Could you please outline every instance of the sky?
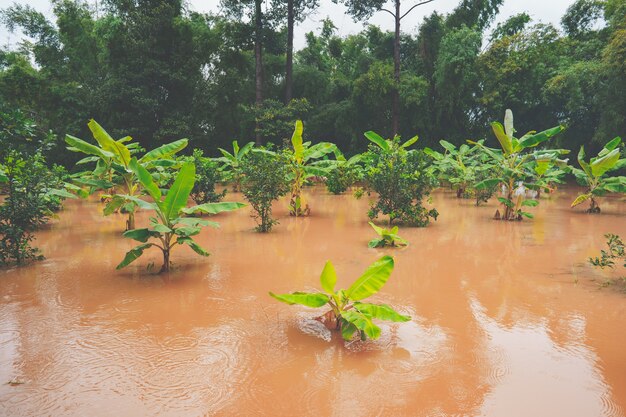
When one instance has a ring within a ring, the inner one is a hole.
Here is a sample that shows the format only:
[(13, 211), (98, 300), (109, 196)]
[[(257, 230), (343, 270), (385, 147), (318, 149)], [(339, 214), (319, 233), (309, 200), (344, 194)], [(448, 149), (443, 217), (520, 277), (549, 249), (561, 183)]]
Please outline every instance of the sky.
[[(302, 48), (305, 44), (305, 34), (311, 31), (318, 33), (321, 28), (321, 23), (324, 18), (330, 17), (338, 29), (337, 34), (343, 36), (356, 33), (363, 29), (366, 22), (354, 22), (351, 17), (345, 14), (345, 7), (335, 4), (330, 0), (320, 0), (321, 5), (317, 12), (311, 16), (304, 22), (296, 27), (294, 43), (296, 49)], [(523, 12), (527, 12), (535, 22), (552, 23), (558, 27), (561, 16), (575, 0), (505, 0), (496, 19), (495, 23), (501, 22), (513, 15)], [(402, 22), (402, 32), (414, 34), (420, 22), (435, 10), (441, 13), (448, 13), (458, 4), (459, 0), (436, 0), (430, 3), (416, 8)], [(218, 12), (219, 0), (187, 0), (190, 9), (199, 12)], [(367, 23), (379, 26), (384, 30), (393, 30), (393, 18), (385, 12), (377, 12)], [(17, 0), (16, 3), (27, 3), (53, 20), (52, 6), (49, 0)], [(5, 26), (0, 26), (0, 44), (4, 46), (8, 45), (14, 45), (22, 39), (22, 35), (18, 33), (11, 34)], [(0, 8), (5, 8), (15, 2), (10, 0), (0, 0)], [(418, 0), (403, 0), (404, 10), (406, 10)], [(87, 0), (93, 4), (96, 0)]]

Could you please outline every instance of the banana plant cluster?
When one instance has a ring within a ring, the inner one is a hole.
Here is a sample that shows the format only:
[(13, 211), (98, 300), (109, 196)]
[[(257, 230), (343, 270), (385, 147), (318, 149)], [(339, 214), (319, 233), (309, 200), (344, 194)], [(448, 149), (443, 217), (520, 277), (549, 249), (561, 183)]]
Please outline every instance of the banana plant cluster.
[[(470, 146), (463, 144), (457, 148), (456, 146), (444, 140), (440, 140), (440, 144), (444, 150), (444, 154), (425, 147), (424, 152), (432, 158), (434, 168), (440, 181), (449, 184), (452, 189), (456, 191), (457, 198), (476, 198), (476, 206), (490, 198), (495, 188), (477, 190), (475, 186), (477, 183), (492, 176), (496, 168), (488, 159), (484, 152), (480, 152), (479, 145)], [(481, 140), (476, 143), (482, 145), (484, 141)]]
[(407, 246), (409, 243), (398, 235), (399, 227), (395, 226), (390, 229), (382, 228), (376, 225), (372, 222), (368, 222), (369, 224), (379, 236), (379, 238), (373, 239), (367, 244), (371, 248), (387, 247), (385, 246), (394, 247)]
[(226, 211), (231, 211), (245, 206), (245, 204), (225, 202), (217, 203), (209, 203), (187, 207), (187, 203), (195, 182), (195, 165), (190, 162), (184, 164), (178, 173), (171, 187), (163, 200), (161, 190), (154, 181), (150, 173), (136, 158), (132, 158), (129, 163), (129, 167), (136, 176), (148, 195), (152, 198), (153, 202), (148, 202), (135, 196), (127, 195), (122, 197), (133, 202), (143, 209), (152, 210), (155, 215), (150, 218), (150, 227), (134, 229), (125, 232), (123, 236), (142, 243), (128, 251), (124, 258), (116, 269), (121, 269), (140, 257), (147, 248), (155, 247), (161, 250), (163, 257), (161, 272), (168, 272), (170, 268), (170, 256), (172, 249), (178, 245), (186, 245), (202, 257), (210, 254), (193, 240), (193, 236), (199, 234), (202, 228), (206, 226), (219, 227), (217, 223), (195, 217), (187, 217), (195, 213), (214, 214)]
[(579, 165), (582, 169), (575, 168), (572, 170), (578, 182), (587, 187), (586, 191), (578, 196), (570, 205), (574, 207), (586, 201), (590, 201), (590, 206), (587, 211), (589, 213), (600, 213), (600, 208), (597, 203), (597, 198), (611, 192), (618, 193), (626, 193), (626, 176), (620, 176), (608, 177), (606, 174), (626, 167), (626, 158), (620, 159), (621, 155), (620, 149), (621, 137), (616, 137), (605, 145), (596, 157), (591, 158), (588, 163), (585, 160), (585, 155), (584, 146), (581, 147), (577, 157)]
[(303, 187), (310, 178), (318, 176), (326, 176), (337, 162), (326, 159), (321, 159), (332, 153), (338, 156), (338, 150), (335, 144), (327, 142), (321, 142), (313, 145), (309, 142), (303, 142), (303, 126), (302, 121), (298, 120), (295, 123), (295, 128), (291, 140), (292, 148), (285, 151), (285, 155), (290, 172), (288, 178), (291, 184), (291, 195), (289, 205), (289, 212), (293, 217), (306, 216), (310, 214), (310, 209), (303, 194)]
[(505, 114), (504, 125), (498, 122), (490, 123), (501, 148), (500, 150), (488, 148), (484, 144), (472, 141), (467, 141), (471, 144), (477, 145), (490, 159), (492, 164), (499, 167), (499, 175), (479, 182), (476, 186), (478, 190), (501, 185), (504, 196), (497, 198), (502, 205), (503, 212), (496, 211), (495, 218), (505, 220), (520, 220), (524, 217), (533, 218), (532, 214), (525, 211), (525, 207), (533, 207), (539, 204), (536, 199), (526, 199), (526, 189), (536, 190), (539, 186), (536, 182), (538, 175), (537, 171), (528, 168), (532, 166), (542, 166), (541, 170), (546, 169), (553, 165), (567, 166), (567, 160), (560, 160), (560, 156), (570, 152), (566, 150), (532, 150), (534, 148), (548, 140), (563, 130), (564, 126), (557, 126), (538, 133), (534, 131), (530, 131), (518, 139), (514, 136), (513, 115), (511, 110), (507, 109)]
[(364, 303), (363, 300), (377, 293), (385, 284), (389, 278), (394, 268), (394, 259), (389, 256), (383, 256), (368, 267), (364, 273), (347, 289), (335, 290), (337, 275), (333, 265), (329, 260), (325, 265), (320, 277), (321, 286), (324, 292), (307, 293), (303, 292), (296, 292), (288, 294), (279, 294), (269, 293), (273, 298), (290, 305), (297, 304), (315, 308), (327, 307), (331, 309), (319, 318), (327, 327), (340, 331), (342, 336), (346, 340), (351, 340), (357, 332), (363, 341), (367, 338), (376, 339), (380, 336), (381, 330), (372, 320), (377, 319), (395, 322), (404, 322), (409, 321), (410, 317), (396, 312), (390, 305), (382, 304)]
[(90, 156), (78, 162), (80, 164), (96, 162), (95, 170), (85, 173), (74, 180), (79, 184), (89, 186), (92, 192), (100, 189), (110, 191), (111, 195), (105, 195), (107, 203), (104, 209), (104, 214), (109, 215), (121, 209), (129, 215), (126, 224), (126, 230), (135, 229), (135, 211), (139, 205), (135, 198), (139, 193), (141, 184), (137, 180), (136, 172), (130, 167), (131, 159), (135, 158), (136, 162), (148, 170), (155, 170), (173, 167), (178, 163), (173, 159), (174, 155), (186, 147), (188, 143), (188, 139), (181, 139), (161, 146), (146, 153), (140, 159), (133, 156), (141, 150), (137, 143), (129, 143), (132, 139), (128, 136), (115, 141), (94, 119), (87, 124), (99, 146), (94, 145), (83, 140), (67, 134), (65, 140), (69, 146), (68, 150), (85, 153)]

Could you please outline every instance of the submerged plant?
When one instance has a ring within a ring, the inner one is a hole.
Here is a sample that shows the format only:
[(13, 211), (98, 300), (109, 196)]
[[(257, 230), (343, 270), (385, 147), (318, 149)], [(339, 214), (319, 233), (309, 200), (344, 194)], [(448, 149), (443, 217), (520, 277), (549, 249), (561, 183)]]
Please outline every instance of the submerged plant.
[[(239, 203), (222, 202), (218, 203), (208, 203), (187, 208), (187, 202), (195, 181), (195, 167), (193, 163), (189, 162), (183, 165), (163, 200), (161, 191), (148, 172), (134, 157), (128, 164), (154, 202), (150, 203), (136, 197), (128, 196), (123, 197), (133, 201), (143, 209), (153, 210), (155, 214), (150, 220), (150, 227), (130, 230), (124, 233), (124, 237), (130, 238), (142, 243), (129, 251), (116, 269), (123, 268), (141, 256), (145, 250), (153, 246), (159, 248), (163, 255), (163, 263), (160, 272), (168, 272), (170, 268), (170, 258), (171, 250), (177, 245), (187, 245), (199, 255), (206, 256), (210, 254), (191, 238), (200, 233), (202, 227), (208, 226), (217, 227), (217, 223), (199, 218), (185, 216), (196, 213), (215, 214), (240, 208), (246, 205)], [(148, 242), (151, 238), (157, 242)]]
[(233, 152), (231, 153), (222, 148), (218, 148), (223, 156), (215, 159), (218, 162), (223, 163), (222, 169), (226, 174), (228, 180), (232, 181), (234, 191), (238, 191), (243, 174), (242, 170), (244, 165), (244, 162), (248, 155), (252, 150), (254, 146), (254, 142), (249, 142), (240, 148), (237, 140), (232, 141)]
[(589, 262), (594, 266), (602, 268), (608, 267), (613, 268), (616, 261), (620, 262), (624, 262), (624, 266), (626, 269), (626, 246), (619, 236), (614, 234), (609, 233), (604, 235), (607, 240), (608, 251), (601, 250), (601, 257), (589, 258)]
[(538, 205), (538, 201), (533, 199), (526, 199), (526, 189), (537, 189), (538, 185), (534, 183), (539, 173), (528, 169), (528, 164), (532, 161), (543, 164), (547, 167), (553, 164), (560, 165), (566, 165), (567, 161), (558, 159), (559, 156), (570, 152), (566, 150), (548, 150), (530, 151), (535, 147), (561, 132), (564, 128), (559, 126), (540, 132), (530, 131), (520, 138), (514, 137), (513, 114), (509, 108), (505, 112), (504, 126), (498, 122), (492, 122), (491, 126), (502, 150), (491, 149), (479, 142), (467, 141), (472, 144), (478, 145), (483, 152), (490, 157), (491, 163), (499, 168), (499, 176), (486, 179), (475, 185), (478, 190), (491, 188), (500, 184), (504, 195), (498, 199), (502, 205), (502, 213), (497, 209), (494, 218), (500, 220), (520, 220), (524, 217), (533, 218), (532, 214), (525, 211), (525, 207), (533, 207)]
[(344, 192), (363, 178), (364, 173), (362, 166), (358, 164), (362, 158), (362, 154), (357, 154), (346, 160), (345, 156), (337, 152), (337, 157), (336, 166), (327, 174), (326, 186), (329, 192), (336, 194), (340, 194)]
[(251, 154), (243, 168), (243, 178), (241, 184), (241, 189), (246, 199), (251, 205), (255, 213), (254, 217), (257, 221), (258, 225), (255, 229), (260, 232), (269, 232), (278, 221), (272, 218), (272, 203), (280, 197), (285, 195), (289, 190), (289, 184), (287, 180), (288, 170), (282, 155), (268, 152), (255, 152)]
[(438, 213), (436, 209), (427, 209), (422, 205), (424, 198), (428, 196), (436, 181), (428, 169), (428, 162), (423, 151), (419, 150), (412, 150), (406, 149), (418, 140), (417, 135), (400, 145), (399, 136), (391, 140), (385, 140), (374, 132), (365, 132), (365, 136), (377, 146), (371, 146), (365, 157), (370, 162), (370, 166), (365, 175), (365, 180), (368, 190), (376, 192), (378, 197), (376, 201), (370, 208), (368, 215), (370, 219), (375, 219), (380, 214), (388, 216), (390, 226), (395, 220), (408, 225), (427, 226), (432, 218), (436, 220)]
[(203, 151), (199, 149), (194, 149), (192, 159), (196, 167), (196, 181), (191, 193), (191, 197), (197, 205), (212, 202), (218, 202), (222, 200), (227, 192), (226, 188), (219, 193), (215, 191), (215, 185), (222, 179), (221, 174), (216, 162), (209, 158), (203, 157)]
[[(129, 213), (126, 225), (126, 230), (135, 229), (135, 210), (139, 206), (135, 198), (139, 193), (141, 184), (137, 179), (135, 171), (130, 167), (131, 158), (139, 150), (137, 142), (127, 144), (132, 138), (128, 136), (116, 141), (93, 119), (87, 124), (99, 146), (94, 145), (70, 135), (66, 135), (65, 141), (69, 145), (68, 149), (90, 155), (78, 163), (96, 162), (95, 170), (76, 180), (79, 184), (91, 186), (92, 190), (99, 189), (117, 191), (119, 192), (106, 197), (107, 204), (104, 209), (104, 214), (109, 215), (119, 210)], [(160, 166), (171, 167), (177, 163), (170, 158), (187, 146), (188, 139), (181, 139), (151, 150), (139, 158), (135, 158), (136, 162), (147, 170)]]
[(290, 215), (295, 216), (306, 216), (310, 214), (310, 209), (304, 197), (302, 189), (308, 179), (317, 176), (326, 176), (329, 172), (329, 168), (335, 163), (328, 161), (320, 161), (320, 159), (331, 153), (338, 153), (336, 145), (327, 142), (323, 142), (313, 145), (309, 142), (303, 142), (303, 124), (299, 119), (295, 123), (295, 128), (291, 140), (292, 148), (284, 152), (290, 171), (289, 178), (291, 182), (291, 194), (289, 206)]
[(45, 159), (40, 153), (30, 156), (21, 155), (18, 151), (10, 150), (0, 162), (0, 181), (6, 188), (6, 196), (0, 206), (0, 266), (12, 263), (21, 264), (30, 260), (38, 260), (43, 258), (39, 250), (30, 244), (34, 238), (33, 232), (48, 221), (49, 217), (60, 208), (60, 197), (74, 197), (63, 189), (63, 182), (60, 175), (62, 171), (57, 168), (50, 169), (45, 163)]
[(324, 293), (318, 292), (314, 293), (296, 292), (289, 294), (279, 294), (269, 293), (273, 298), (290, 305), (297, 304), (317, 308), (328, 306), (330, 310), (318, 318), (329, 328), (339, 330), (345, 340), (351, 340), (357, 332), (363, 341), (368, 337), (376, 340), (380, 335), (381, 329), (371, 320), (376, 319), (398, 322), (405, 322), (410, 320), (409, 316), (402, 315), (386, 304), (374, 304), (360, 302), (379, 291), (389, 279), (394, 266), (394, 259), (389, 256), (384, 256), (368, 267), (361, 277), (356, 280), (348, 289), (335, 290), (337, 279), (335, 269), (331, 262), (327, 262), (320, 276), (320, 281)]
[(606, 173), (626, 167), (626, 159), (620, 159), (621, 154), (619, 147), (621, 141), (621, 137), (616, 137), (605, 145), (596, 157), (591, 158), (588, 164), (585, 160), (584, 146), (581, 146), (578, 156), (578, 162), (582, 169), (573, 169), (573, 172), (578, 182), (587, 187), (585, 193), (581, 194), (572, 202), (571, 207), (574, 207), (588, 200), (591, 206), (587, 209), (587, 213), (600, 213), (600, 208), (597, 203), (596, 199), (610, 192), (626, 193), (626, 176), (607, 177)]
[(390, 229), (387, 229), (376, 226), (373, 222), (369, 222), (369, 224), (380, 237), (380, 238), (371, 240), (368, 244), (369, 248), (373, 248), (389, 246), (394, 247), (403, 246), (407, 246), (409, 243), (398, 235), (399, 226), (395, 226)]

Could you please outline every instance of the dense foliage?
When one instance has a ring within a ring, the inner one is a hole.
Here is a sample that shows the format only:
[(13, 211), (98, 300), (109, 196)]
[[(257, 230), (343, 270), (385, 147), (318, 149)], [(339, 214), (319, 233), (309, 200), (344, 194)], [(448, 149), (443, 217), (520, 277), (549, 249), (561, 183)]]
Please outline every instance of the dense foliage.
[[(304, 120), (310, 139), (331, 141), (350, 154), (366, 149), (361, 137), (363, 130), (374, 130), (391, 137), (392, 99), (399, 92), (399, 135), (420, 132), (422, 145), (433, 147), (443, 138), (458, 147), (467, 138), (487, 138), (489, 121), (499, 119), (506, 108), (511, 108), (522, 122), (521, 131), (537, 126), (569, 125), (569, 131), (556, 140), (556, 146), (576, 150), (582, 145), (595, 155), (606, 138), (626, 135), (626, 95), (615, 93), (626, 90), (626, 1), (622, 0), (593, 1), (576, 0), (563, 17), (562, 28), (531, 21), (527, 14), (514, 16), (491, 31), (490, 25), (500, 8), (501, 0), (479, 1), (462, 0), (449, 14), (433, 13), (420, 22), (416, 35), (401, 32), (401, 75), (398, 87), (393, 65), (394, 34), (369, 25), (356, 34), (341, 38), (330, 21), (324, 21), (320, 34), (307, 33), (306, 46), (293, 54), (293, 68), (286, 70), (289, 42), (284, 2), (223, 1), (220, 14), (208, 15), (188, 11), (181, 0), (157, 0), (146, 2), (107, 0), (96, 9), (84, 2), (57, 0), (53, 2), (54, 19), (50, 20), (26, 4), (9, 6), (0, 11), (4, 26), (29, 36), (31, 41), (0, 49), (0, 102), (33, 116), (43, 131), (56, 134), (56, 143), (46, 153), (52, 162), (69, 162), (73, 155), (61, 151), (65, 133), (87, 137), (86, 121), (93, 117), (107, 127), (113, 137), (131, 136), (149, 150), (177, 137), (189, 136), (191, 145), (212, 155), (236, 138), (247, 141), (258, 137), (279, 144), (288, 139), (294, 119)], [(382, 2), (344, 2), (357, 20), (378, 9)], [(317, 3), (313, 1), (297, 1), (295, 17), (300, 21)], [(260, 72), (255, 70), (255, 43), (263, 46)], [(294, 85), (288, 87), (292, 101), (283, 101), (287, 80)], [(255, 4), (262, 5), (262, 20), (256, 19)], [(263, 92), (259, 103), (255, 90)]]

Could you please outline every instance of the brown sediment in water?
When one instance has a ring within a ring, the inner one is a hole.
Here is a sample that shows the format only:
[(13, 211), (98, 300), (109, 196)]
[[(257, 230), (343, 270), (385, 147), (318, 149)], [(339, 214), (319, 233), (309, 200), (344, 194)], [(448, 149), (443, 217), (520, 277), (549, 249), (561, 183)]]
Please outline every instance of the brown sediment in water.
[[(248, 208), (215, 217), (222, 229), (205, 229), (197, 240), (213, 254), (208, 258), (199, 257), (186, 247), (176, 248), (172, 255), (174, 270), (167, 278), (145, 272), (149, 261), (160, 267), (159, 251), (150, 252), (121, 272), (114, 269), (133, 242), (122, 238), (125, 215), (101, 216), (102, 205), (96, 202), (70, 202), (51, 227), (39, 233), (36, 242), (48, 259), (25, 268), (0, 270), (0, 415), (23, 416), (196, 416), (203, 415), (340, 416), (544, 416), (557, 417), (625, 416), (626, 404), (626, 295), (610, 287), (601, 289), (598, 284), (619, 273), (592, 269), (585, 261), (604, 247), (604, 233), (626, 234), (626, 203), (615, 198), (602, 199), (602, 214), (590, 215), (569, 208), (574, 190), (559, 191), (534, 209), (535, 221), (493, 222), (494, 203), (476, 208), (471, 200), (458, 200), (452, 192), (435, 192), (433, 204), (442, 215), (429, 228), (401, 228), (400, 235), (411, 243), (404, 249), (368, 249), (367, 244), (374, 234), (367, 223), (367, 199), (328, 195), (322, 188), (307, 191), (312, 211), (310, 218), (290, 218), (286, 199), (274, 209), (281, 223), (269, 234), (257, 234)], [(394, 254), (397, 268), (381, 293), (374, 298), (412, 316), (411, 323), (382, 324), (382, 337), (376, 341), (344, 343), (314, 319), (321, 311), (281, 304), (269, 297), (267, 291), (283, 292), (319, 288), (319, 275), (326, 260), (332, 260), (339, 274), (339, 286), (347, 287), (370, 263), (384, 254)], [(138, 226), (147, 223), (147, 213), (138, 215)], [(241, 199), (239, 194), (229, 194), (229, 199)]]

